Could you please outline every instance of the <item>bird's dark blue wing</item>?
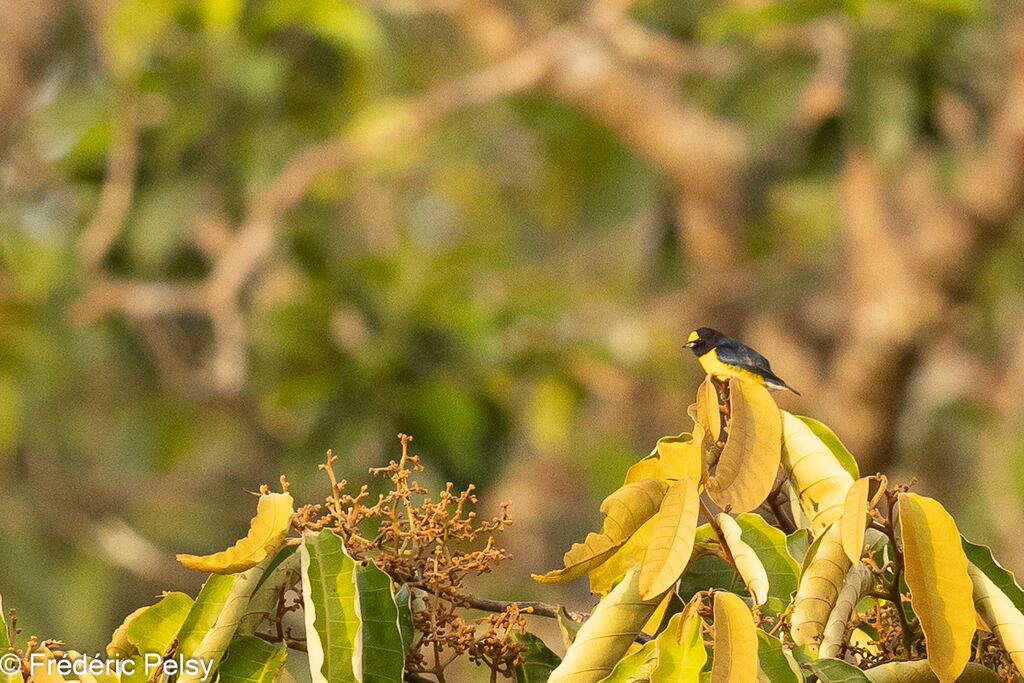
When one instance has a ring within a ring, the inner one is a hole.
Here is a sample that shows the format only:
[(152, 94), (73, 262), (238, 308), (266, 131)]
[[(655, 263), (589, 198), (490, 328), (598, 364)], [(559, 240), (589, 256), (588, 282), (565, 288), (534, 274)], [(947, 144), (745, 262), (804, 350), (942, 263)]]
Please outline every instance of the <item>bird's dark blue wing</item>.
[(775, 376), (767, 359), (752, 348), (734, 339), (726, 338), (719, 342), (716, 348), (718, 359), (722, 362), (754, 371), (761, 375), (773, 377)]

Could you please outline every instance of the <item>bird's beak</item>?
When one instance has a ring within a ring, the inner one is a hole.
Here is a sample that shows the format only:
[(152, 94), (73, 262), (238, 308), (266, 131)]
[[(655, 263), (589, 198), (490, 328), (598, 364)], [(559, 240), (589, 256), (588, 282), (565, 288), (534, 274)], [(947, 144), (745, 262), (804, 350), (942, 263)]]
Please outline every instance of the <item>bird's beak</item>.
[(683, 345), (683, 348), (687, 348), (691, 349), (695, 346), (697, 342), (695, 341), (689, 341)]

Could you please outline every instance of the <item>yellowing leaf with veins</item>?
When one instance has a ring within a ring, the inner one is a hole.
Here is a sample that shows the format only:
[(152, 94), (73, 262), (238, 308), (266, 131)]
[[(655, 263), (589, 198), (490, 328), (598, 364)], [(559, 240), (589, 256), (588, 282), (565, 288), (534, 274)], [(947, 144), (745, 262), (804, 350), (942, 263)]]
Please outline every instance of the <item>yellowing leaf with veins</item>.
[(798, 497), (802, 508), (809, 522), (812, 533), (818, 536), (825, 527), (841, 518), (846, 495), (854, 480), (823, 441), (817, 437), (805, 423), (795, 416), (785, 411), (780, 411), (782, 422), (782, 467)]
[(793, 603), (794, 607), (791, 617), (791, 631), (794, 642), (798, 645), (808, 645), (813, 651), (817, 651), (826, 623), (842, 588), (847, 571), (851, 564), (841, 544), (839, 525), (833, 525), (818, 539), (816, 552), (804, 570)]
[(644, 599), (654, 598), (669, 589), (680, 576), (688, 563), (693, 547), (699, 508), (699, 491), (694, 479), (687, 477), (672, 485), (664, 497), (657, 523), (654, 527), (651, 540), (644, 557), (639, 576), (639, 592)]
[(844, 499), (843, 511), (840, 523), (842, 545), (851, 562), (858, 562), (863, 552), (866, 526), (868, 522), (868, 497), (870, 480), (865, 477), (857, 480), (849, 489)]
[(561, 662), (550, 675), (547, 683), (595, 683), (609, 674), (617, 662), (626, 654), (634, 640), (659, 604), (661, 596), (645, 601), (640, 597), (638, 589), (639, 572), (634, 569), (605, 597), (600, 601), (589, 618), (584, 622)]
[(563, 569), (553, 570), (544, 574), (530, 574), (534, 580), (544, 583), (552, 583), (569, 581), (582, 576), (608, 559), (623, 544), (614, 542), (607, 536), (599, 533), (591, 532), (587, 536), (583, 543), (576, 543), (572, 545), (569, 551), (564, 554), (563, 560), (565, 565)]
[(650, 683), (699, 683), (700, 674), (707, 660), (707, 655), (701, 634), (703, 622), (697, 611), (698, 602), (691, 601), (682, 612), (673, 615), (666, 627), (657, 637), (656, 644), (658, 663), (650, 677)]
[(281, 548), (290, 527), (290, 522), (293, 512), (293, 501), (291, 495), (286, 493), (268, 493), (261, 495), (258, 502), (256, 515), (251, 521), (248, 534), (231, 547), (223, 551), (211, 555), (201, 556), (178, 554), (176, 559), (186, 567), (200, 571), (221, 574), (235, 574), (246, 570), (258, 564)]
[[(880, 665), (864, 671), (864, 674), (871, 683), (935, 683), (939, 680), (929, 668), (926, 660), (915, 660), (913, 661), (895, 661)], [(961, 676), (956, 683), (1000, 683), (1004, 680), (990, 669), (979, 664), (969, 663)]]
[(129, 641), (127, 633), (130, 624), (140, 615), (151, 607), (147, 605), (137, 609), (125, 617), (123, 621), (115, 630), (112, 635), (110, 643), (106, 646), (105, 651), (109, 659), (117, 659), (129, 657), (135, 649), (133, 644)]
[(705, 379), (698, 389), (696, 406), (697, 420), (712, 437), (716, 441), (720, 440), (722, 428), (722, 417), (719, 408), (719, 395), (710, 374)]
[(654, 528), (659, 516), (658, 512), (648, 520), (631, 536), (627, 542), (617, 548), (607, 559), (588, 571), (591, 592), (599, 594), (607, 593), (625, 574), (628, 570), (638, 565), (642, 561), (653, 534)]
[(656, 448), (662, 468), (663, 478), (674, 481), (683, 479), (688, 476), (696, 482), (700, 482), (702, 473), (702, 445), (689, 434), (684, 434), (677, 437), (664, 437), (657, 442)]
[(633, 464), (627, 471), (624, 484), (628, 484), (640, 481), (644, 479), (664, 479), (661, 461), (656, 451)]
[(706, 488), (713, 501), (726, 511), (740, 513), (754, 509), (764, 501), (773, 486), (780, 463), (781, 437), (781, 424), (779, 410), (767, 390), (762, 386), (732, 377), (729, 384), (731, 417), (728, 436), (714, 475), (707, 482)]
[(973, 585), (967, 569), (968, 564), (954, 520), (937, 500), (911, 493), (900, 493), (899, 498), (899, 516), (904, 550), (905, 580), (911, 592), (911, 604), (924, 632), (929, 665), (941, 683), (952, 683), (962, 672), (971, 655), (971, 644), (975, 629), (974, 605), (972, 599)]
[(605, 516), (601, 533), (609, 538), (614, 543), (624, 543), (645, 522), (658, 511), (668, 487), (668, 483), (654, 479), (645, 479), (624, 485), (607, 497), (600, 506), (600, 510)]
[(972, 564), (968, 564), (968, 572), (973, 584), (973, 602), (978, 614), (986, 626), (996, 633), (1020, 674), (1024, 674), (1024, 616), (1014, 605), (1011, 599), (980, 569)]
[(752, 548), (741, 539), (742, 530), (738, 523), (728, 513), (720, 513), (716, 518), (719, 526), (723, 533), (728, 550), (732, 556), (737, 570), (753, 597), (755, 605), (762, 605), (766, 602), (769, 591), (769, 581), (765, 567)]
[(758, 641), (752, 615), (743, 600), (734, 594), (717, 590), (714, 594), (714, 658), (711, 674), (711, 683), (756, 683), (758, 668)]

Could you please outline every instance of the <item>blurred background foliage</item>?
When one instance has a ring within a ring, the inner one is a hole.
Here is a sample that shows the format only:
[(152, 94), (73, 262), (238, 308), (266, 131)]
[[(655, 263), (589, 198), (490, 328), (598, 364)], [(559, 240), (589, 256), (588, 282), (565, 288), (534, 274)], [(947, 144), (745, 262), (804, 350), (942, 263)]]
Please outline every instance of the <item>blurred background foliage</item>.
[(515, 524), (505, 543), (517, 558), (481, 594), (586, 604), (585, 586), (537, 586), (527, 574), (557, 566), (561, 552), (597, 522), (597, 503), (658, 437), (685, 430), (700, 368), (680, 346), (690, 328), (710, 324), (757, 347), (804, 397), (780, 396), (782, 406), (827, 421), (858, 457), (864, 472), (882, 471), (944, 501), (973, 540), (992, 543), (1010, 568), (1023, 571), (1024, 429), (1024, 213), (1024, 17), (1018, 4), (973, 0), (737, 0), (733, 2), (460, 0), (5, 0), (0, 6), (0, 539), (0, 590), (28, 632), (63, 638), (82, 651), (100, 648), (124, 615), (163, 589), (195, 591), (201, 578), (174, 564), (173, 552), (212, 552), (241, 535), (254, 506), (245, 492), (286, 473), (301, 501), (315, 502), (327, 491), (315, 466), (332, 447), (344, 477), (356, 484), (398, 452), (397, 431), (410, 432), (429, 469), (424, 482), (477, 483), (487, 510), (510, 498)]

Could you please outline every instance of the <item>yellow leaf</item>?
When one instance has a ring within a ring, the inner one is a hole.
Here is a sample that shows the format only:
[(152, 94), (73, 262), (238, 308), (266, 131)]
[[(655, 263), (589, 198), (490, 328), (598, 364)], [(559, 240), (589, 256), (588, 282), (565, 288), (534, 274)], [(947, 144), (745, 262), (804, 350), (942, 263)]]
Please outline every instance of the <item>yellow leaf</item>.
[(663, 478), (674, 481), (683, 479), (688, 476), (696, 482), (700, 482), (702, 473), (701, 443), (688, 434), (683, 434), (676, 437), (662, 437), (657, 443), (656, 448), (662, 468)]
[(742, 599), (734, 594), (717, 590), (714, 594), (714, 658), (711, 674), (711, 683), (755, 683), (757, 679), (758, 663), (758, 641), (752, 615)]
[(251, 521), (248, 534), (231, 547), (225, 550), (211, 555), (201, 556), (182, 554), (177, 555), (177, 560), (185, 566), (200, 571), (222, 574), (235, 574), (246, 570), (258, 564), (281, 548), (290, 527), (290, 522), (293, 512), (293, 501), (291, 495), (286, 493), (268, 493), (261, 495), (258, 502), (256, 515)]
[(49, 662), (58, 660), (46, 646), (40, 646), (37, 650), (28, 656), (33, 657), (31, 669), (32, 674), (30, 680), (34, 683), (64, 683), (65, 679), (58, 671), (55, 664)]
[(607, 593), (625, 574), (628, 570), (636, 566), (642, 561), (653, 534), (654, 528), (659, 517), (658, 512), (648, 520), (631, 536), (627, 542), (617, 548), (607, 559), (588, 571), (591, 592), (601, 594)]
[(720, 440), (722, 428), (722, 417), (719, 407), (719, 397), (718, 392), (710, 375), (705, 378), (698, 389), (696, 406), (697, 420), (716, 442)]
[(623, 484), (628, 484), (649, 478), (654, 479), (664, 479), (662, 464), (656, 451), (635, 463), (628, 470)]
[(817, 651), (828, 618), (841, 590), (846, 573), (851, 564), (841, 544), (839, 527), (833, 524), (821, 538), (816, 552), (802, 574), (794, 601), (794, 606), (791, 618), (791, 630), (794, 642), (798, 645), (808, 645), (812, 651)]
[(868, 497), (870, 480), (865, 477), (859, 479), (850, 487), (845, 496), (842, 516), (840, 522), (841, 538), (843, 547), (851, 562), (859, 562), (864, 549), (864, 540), (866, 527), (868, 520)]
[(672, 586), (682, 573), (689, 561), (693, 546), (699, 507), (699, 491), (694, 479), (687, 477), (672, 485), (666, 494), (639, 574), (639, 592), (644, 599), (654, 599)]
[(846, 493), (853, 483), (853, 477), (846, 471), (827, 446), (800, 419), (785, 411), (780, 411), (782, 418), (782, 467), (799, 497), (800, 503), (809, 522), (812, 533), (817, 536), (825, 527), (841, 518)]
[(642, 629), (642, 633), (653, 637), (658, 631), (664, 618), (668, 608), (674, 596), (674, 592), (666, 592), (663, 598)]
[(656, 647), (658, 662), (650, 677), (650, 683), (699, 683), (700, 674), (707, 660), (707, 656), (702, 638), (702, 620), (698, 613), (699, 600), (689, 602), (682, 612), (673, 615), (666, 627), (656, 639)]
[(720, 513), (716, 518), (719, 526), (722, 531), (729, 551), (733, 558), (737, 570), (753, 597), (755, 605), (762, 605), (767, 599), (769, 591), (769, 582), (766, 569), (751, 547), (741, 539), (742, 530), (736, 521), (727, 513)]
[(975, 608), (986, 626), (995, 632), (1010, 656), (1019, 673), (1024, 674), (1024, 616), (1014, 605), (1010, 598), (993, 583), (982, 571), (972, 564), (968, 564), (968, 572), (973, 584), (973, 600)]
[(605, 516), (601, 533), (609, 538), (614, 543), (620, 544), (625, 542), (631, 535), (659, 509), (668, 487), (666, 482), (649, 478), (624, 485), (607, 497), (600, 506), (600, 510)]
[(959, 532), (953, 519), (940, 503), (933, 499), (910, 493), (900, 493), (899, 498), (899, 515), (904, 551), (905, 579), (911, 593), (911, 605), (921, 624), (925, 637), (929, 666), (942, 683), (952, 683), (960, 675), (971, 655), (971, 644), (975, 629), (974, 606), (972, 600), (973, 585), (967, 570), (968, 562), (962, 547)]
[(114, 659), (127, 658), (132, 654), (134, 647), (128, 639), (127, 632), (128, 628), (134, 619), (151, 607), (148, 605), (139, 608), (130, 613), (115, 630), (112, 635), (110, 643), (106, 646), (105, 650), (108, 658)]
[(731, 378), (729, 383), (731, 416), (728, 437), (720, 458), (715, 475), (708, 480), (707, 489), (710, 497), (724, 510), (738, 514), (754, 509), (764, 501), (773, 486), (780, 463), (781, 429), (779, 410), (767, 390), (760, 385)]
[(864, 564), (859, 563), (850, 567), (845, 578), (844, 584), (830, 613), (823, 632), (823, 638), (819, 653), (820, 658), (839, 658), (848, 623), (858, 602), (871, 588), (873, 574)]
[(564, 569), (554, 570), (541, 575), (531, 574), (534, 580), (544, 583), (552, 583), (568, 581), (579, 577), (596, 567), (611, 557), (616, 550), (622, 543), (613, 542), (607, 535), (591, 532), (587, 536), (583, 543), (576, 543), (572, 545), (569, 551), (564, 554), (563, 560), (565, 565)]
[[(913, 661), (894, 661), (864, 671), (865, 675), (871, 683), (935, 683), (939, 680), (929, 668), (926, 660), (915, 660)], [(957, 679), (957, 683), (999, 683), (1003, 680), (993, 671), (977, 663), (970, 663), (966, 667), (962, 675)]]
[(551, 673), (547, 683), (595, 683), (606, 676), (627, 651), (660, 602), (660, 595), (652, 600), (642, 600), (638, 591), (639, 572), (634, 569), (604, 598), (600, 601), (590, 617), (584, 622), (560, 664)]

